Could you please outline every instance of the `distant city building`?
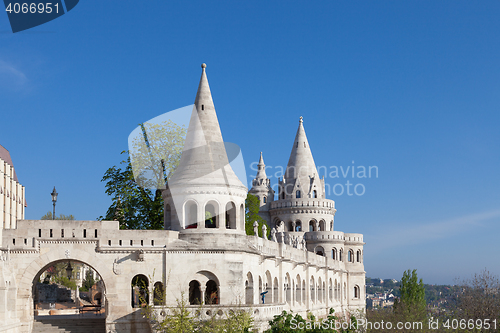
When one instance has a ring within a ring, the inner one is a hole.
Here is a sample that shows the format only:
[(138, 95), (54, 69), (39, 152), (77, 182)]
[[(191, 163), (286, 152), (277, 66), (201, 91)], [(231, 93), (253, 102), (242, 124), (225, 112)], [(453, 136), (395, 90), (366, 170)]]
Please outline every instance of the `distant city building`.
[(20, 184), (9, 152), (7, 149), (0, 145), (0, 225), (5, 229), (13, 229), (17, 227), (16, 221), (24, 219), (26, 203), (25, 198), (25, 187)]

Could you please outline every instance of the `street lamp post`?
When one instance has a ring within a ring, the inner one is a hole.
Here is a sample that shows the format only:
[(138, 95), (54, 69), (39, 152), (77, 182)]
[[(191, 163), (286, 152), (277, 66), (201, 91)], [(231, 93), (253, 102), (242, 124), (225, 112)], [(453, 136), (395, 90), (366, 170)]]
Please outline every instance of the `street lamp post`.
[(55, 185), (54, 188), (51, 194), (52, 198), (53, 206), (53, 220), (55, 220), (55, 209), (58, 193), (56, 191)]

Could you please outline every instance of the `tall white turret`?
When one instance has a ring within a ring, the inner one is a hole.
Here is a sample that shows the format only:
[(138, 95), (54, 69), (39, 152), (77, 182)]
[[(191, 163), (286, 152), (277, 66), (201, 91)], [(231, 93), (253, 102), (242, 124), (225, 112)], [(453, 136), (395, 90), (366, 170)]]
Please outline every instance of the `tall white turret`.
[(318, 174), (312, 154), (303, 125), (303, 118), (300, 116), (299, 125), (290, 156), (284, 177), (279, 183), (279, 199), (300, 198), (325, 198), (325, 191), (324, 180), (319, 178)]
[(244, 215), (244, 203), (246, 196), (247, 188), (236, 176), (229, 163), (205, 70), (207, 65), (203, 64), (201, 77), (187, 133), (182, 155), (178, 166), (168, 183), (168, 187), (163, 194), (165, 205), (165, 229), (172, 230), (182, 230), (191, 229), (190, 232), (201, 231), (206, 229), (229, 230), (233, 233), (244, 233), (245, 228)]
[(270, 213), (271, 225), (274, 226), (283, 222), (286, 231), (293, 232), (322, 231), (333, 231), (334, 216), (336, 211), (334, 200), (325, 199), (325, 186), (324, 179), (320, 179), (316, 167), (303, 125), (303, 118), (300, 117), (299, 124), (286, 170), (283, 179), (279, 179), (279, 187), (278, 200), (271, 203)]
[(252, 182), (252, 187), (248, 193), (254, 195), (259, 198), (260, 204), (259, 215), (266, 220), (267, 224), (270, 225), (269, 212), (270, 205), (274, 200), (274, 191), (271, 186), (270, 181), (266, 174), (265, 167), (264, 159), (261, 151), (259, 160), (258, 165), (257, 173), (255, 178)]

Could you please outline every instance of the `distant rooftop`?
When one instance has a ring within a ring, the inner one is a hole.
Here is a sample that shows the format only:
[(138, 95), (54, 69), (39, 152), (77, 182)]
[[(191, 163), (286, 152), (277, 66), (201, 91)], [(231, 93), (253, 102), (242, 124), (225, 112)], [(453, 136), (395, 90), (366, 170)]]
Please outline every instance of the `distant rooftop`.
[[(14, 167), (9, 151), (1, 145), (0, 146), (0, 158), (5, 161), (6, 161), (13, 169)], [(14, 181), (18, 182), (17, 174), (16, 173), (14, 168)]]

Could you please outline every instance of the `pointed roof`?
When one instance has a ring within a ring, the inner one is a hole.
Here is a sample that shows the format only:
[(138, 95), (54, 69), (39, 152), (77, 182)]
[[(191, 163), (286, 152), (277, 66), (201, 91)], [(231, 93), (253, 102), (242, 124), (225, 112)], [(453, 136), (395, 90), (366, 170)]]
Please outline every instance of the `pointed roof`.
[(205, 70), (206, 65), (202, 63), (202, 72), (188, 129), (182, 155), (179, 165), (169, 181), (169, 186), (178, 186), (186, 184), (207, 184), (232, 185), (241, 187), (245, 187), (235, 174), (230, 165), (221, 132)]
[(13, 168), (13, 177), (16, 182), (18, 182), (17, 174), (16, 173), (14, 167), (9, 151), (1, 145), (0, 146), (0, 159), (2, 159), (3, 160)]
[(267, 176), (265, 170), (265, 166), (263, 158), (262, 152), (260, 152), (260, 157), (258, 165), (258, 169), (256, 177), (256, 179), (267, 179)]
[(309, 184), (312, 177), (317, 178), (318, 174), (312, 154), (303, 125), (303, 117), (301, 116), (299, 121), (299, 125), (294, 142), (285, 174), (285, 179), (286, 183), (293, 183), (298, 178), (300, 179), (300, 183), (305, 184)]

